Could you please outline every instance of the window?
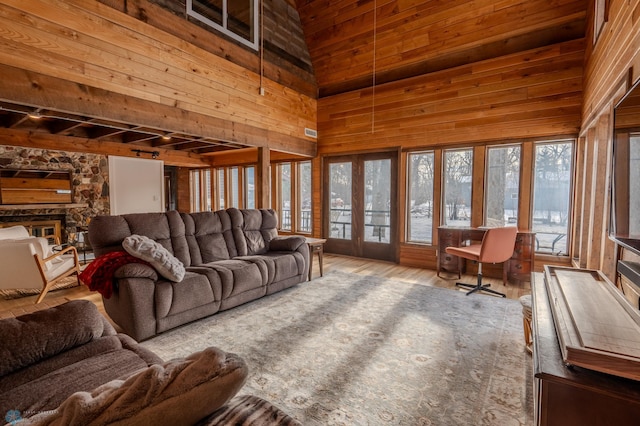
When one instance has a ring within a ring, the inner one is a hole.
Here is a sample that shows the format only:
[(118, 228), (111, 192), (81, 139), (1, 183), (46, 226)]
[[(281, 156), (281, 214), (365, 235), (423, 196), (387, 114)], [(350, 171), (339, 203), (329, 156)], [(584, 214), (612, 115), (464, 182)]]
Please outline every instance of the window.
[(186, 14), (205, 24), (221, 32), (239, 42), (258, 51), (258, 31), (259, 27), (258, 0), (187, 0), (186, 5)]
[(433, 226), (432, 222), (433, 212), (434, 163), (434, 152), (418, 152), (408, 154), (408, 185), (407, 220), (407, 241), (412, 242), (425, 243), (432, 244)]
[(521, 147), (517, 145), (509, 146), (489, 147), (487, 153), (487, 159), (485, 183), (485, 225), (491, 227), (510, 225), (516, 226), (518, 215), (518, 203)]
[(216, 206), (216, 210), (221, 209), (226, 209), (225, 198), (226, 191), (225, 180), (225, 168), (221, 169), (218, 169), (218, 174), (217, 172), (218, 180), (217, 185), (218, 205)]
[(256, 203), (255, 196), (255, 166), (239, 166), (237, 167), (225, 167), (214, 169), (192, 170), (190, 175), (191, 193), (191, 208), (192, 212), (220, 210), (231, 207), (244, 208), (255, 208)]
[(298, 189), (298, 194), (297, 225), (296, 230), (299, 232), (304, 232), (308, 233), (312, 232), (312, 172), (311, 161), (306, 161), (297, 163), (297, 167), (298, 171), (297, 175)]
[(364, 187), (365, 207), (362, 218), (365, 227), (364, 240), (367, 241), (389, 243), (391, 236), (391, 214), (390, 210), (391, 206), (391, 159), (372, 160), (364, 160), (364, 175), (365, 183)]
[(331, 238), (351, 240), (351, 228), (352, 224), (351, 219), (352, 181), (352, 162), (343, 162), (341, 163), (333, 163), (329, 165), (330, 185), (330, 196), (331, 194), (329, 214), (330, 236)]
[(276, 184), (274, 190), (275, 196), (273, 204), (279, 216), (279, 227), (282, 231), (305, 233), (310, 233), (312, 230), (312, 186), (311, 181), (312, 177), (311, 172), (312, 170), (310, 161), (302, 162), (286, 162), (277, 164), (273, 169), (274, 171), (273, 180)]
[(594, 45), (595, 45), (602, 31), (603, 26), (608, 20), (609, 4), (609, 0), (595, 0), (594, 7), (594, 27), (593, 41)]
[(256, 208), (255, 191), (255, 167), (251, 166), (245, 168), (244, 188), (245, 194), (244, 193), (245, 203), (245, 208), (252, 209)]
[(540, 253), (548, 253), (558, 255), (567, 255), (568, 242), (567, 238), (569, 223), (573, 150), (573, 144), (567, 141), (538, 143), (535, 145), (534, 184), (532, 224), (531, 228), (536, 234), (536, 251)]
[(443, 177), (444, 181), (443, 196), (444, 207), (443, 216), (443, 221), (445, 225), (452, 226), (470, 226), (471, 210), (472, 173), (473, 153), (472, 149), (464, 149), (462, 150), (453, 150), (445, 151), (443, 165)]
[(191, 196), (191, 212), (211, 211), (212, 205), (212, 199), (211, 170), (207, 169), (199, 170), (192, 170), (190, 174)]
[(241, 208), (240, 203), (239, 197), (240, 191), (239, 172), (237, 167), (233, 167), (229, 169), (230, 193), (230, 200), (229, 207)]
[(278, 200), (279, 204), (277, 209), (279, 214), (280, 229), (290, 231), (291, 229), (291, 163), (280, 163), (277, 167), (279, 194)]

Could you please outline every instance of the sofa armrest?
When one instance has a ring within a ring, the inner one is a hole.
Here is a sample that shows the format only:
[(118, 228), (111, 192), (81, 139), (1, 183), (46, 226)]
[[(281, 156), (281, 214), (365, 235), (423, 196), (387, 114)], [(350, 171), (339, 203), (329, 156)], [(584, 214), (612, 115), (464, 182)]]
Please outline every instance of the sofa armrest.
[(103, 297), (103, 304), (106, 311), (113, 321), (127, 334), (138, 341), (146, 339), (156, 334), (155, 297), (156, 281), (149, 278), (133, 278), (129, 277), (117, 279), (113, 293), (110, 298)]
[(135, 353), (141, 358), (149, 365), (156, 364), (161, 364), (165, 361), (152, 351), (143, 346), (139, 344), (132, 338), (125, 334), (119, 333), (115, 336), (117, 336), (121, 343), (123, 348), (130, 350)]
[(269, 251), (297, 251), (300, 246), (306, 243), (306, 239), (301, 236), (278, 236), (269, 241)]
[(149, 265), (140, 263), (129, 263), (122, 266), (116, 270), (114, 274), (114, 278), (118, 279), (127, 278), (147, 278), (152, 280), (157, 281), (159, 277), (155, 269)]

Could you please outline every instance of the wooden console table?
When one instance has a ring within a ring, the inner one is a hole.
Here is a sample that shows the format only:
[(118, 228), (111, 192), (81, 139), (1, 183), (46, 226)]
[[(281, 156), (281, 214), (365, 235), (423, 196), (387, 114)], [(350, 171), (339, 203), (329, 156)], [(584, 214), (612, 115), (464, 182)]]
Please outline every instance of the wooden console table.
[(580, 367), (565, 365), (554, 321), (553, 313), (549, 300), (549, 293), (542, 274), (533, 274), (532, 282), (533, 318), (534, 421), (535, 425), (553, 426), (592, 425), (610, 425), (623, 426), (640, 424), (640, 382)]
[[(458, 279), (466, 269), (465, 259), (446, 253), (445, 249), (450, 246), (459, 247), (463, 245), (467, 241), (481, 241), (487, 228), (439, 226), (438, 231), (437, 274), (439, 277), (441, 271), (458, 274)], [(502, 276), (505, 283), (509, 280), (517, 283), (530, 281), (530, 276), (534, 269), (535, 243), (535, 233), (526, 231), (519, 231), (517, 235), (513, 255), (509, 261), (503, 263), (503, 267)]]

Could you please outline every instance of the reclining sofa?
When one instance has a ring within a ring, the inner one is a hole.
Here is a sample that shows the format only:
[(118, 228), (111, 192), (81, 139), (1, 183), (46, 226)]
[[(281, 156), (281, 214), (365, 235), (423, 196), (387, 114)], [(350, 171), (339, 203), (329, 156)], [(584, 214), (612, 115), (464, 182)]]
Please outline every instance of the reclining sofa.
[(113, 424), (126, 425), (175, 425), (300, 426), (297, 421), (266, 400), (250, 394), (237, 395), (247, 379), (248, 367), (239, 356), (211, 347), (182, 358), (165, 361), (124, 334), (117, 333), (92, 302), (84, 300), (74, 300), (64, 304), (14, 318), (0, 319), (0, 411), (8, 425), (51, 425), (84, 426)]
[(164, 278), (151, 266), (139, 263), (128, 263), (115, 270), (112, 296), (103, 298), (105, 309), (114, 322), (133, 338), (140, 341), (167, 330), (282, 290), (307, 280), (309, 267), (309, 250), (304, 238), (300, 236), (277, 236), (277, 215), (273, 209), (241, 209), (231, 208), (214, 212), (182, 213), (171, 211), (160, 213), (142, 213), (113, 216), (97, 216), (89, 224), (89, 240), (97, 258), (110, 252), (123, 250), (122, 243), (128, 236), (139, 235), (150, 238), (165, 248), (184, 265), (186, 272), (182, 281), (176, 282)]

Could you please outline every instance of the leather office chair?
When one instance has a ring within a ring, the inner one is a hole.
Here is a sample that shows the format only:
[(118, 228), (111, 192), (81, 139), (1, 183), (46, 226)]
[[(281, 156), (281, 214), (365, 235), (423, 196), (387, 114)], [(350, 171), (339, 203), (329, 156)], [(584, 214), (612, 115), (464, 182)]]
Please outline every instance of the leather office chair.
[(478, 262), (477, 284), (457, 283), (455, 284), (460, 287), (470, 289), (466, 295), (476, 292), (483, 291), (504, 297), (507, 295), (488, 288), (491, 284), (482, 284), (482, 263), (499, 263), (504, 262), (511, 258), (513, 254), (517, 232), (517, 227), (489, 228), (484, 235), (482, 242), (460, 247), (448, 247), (444, 250), (449, 254), (476, 261)]

